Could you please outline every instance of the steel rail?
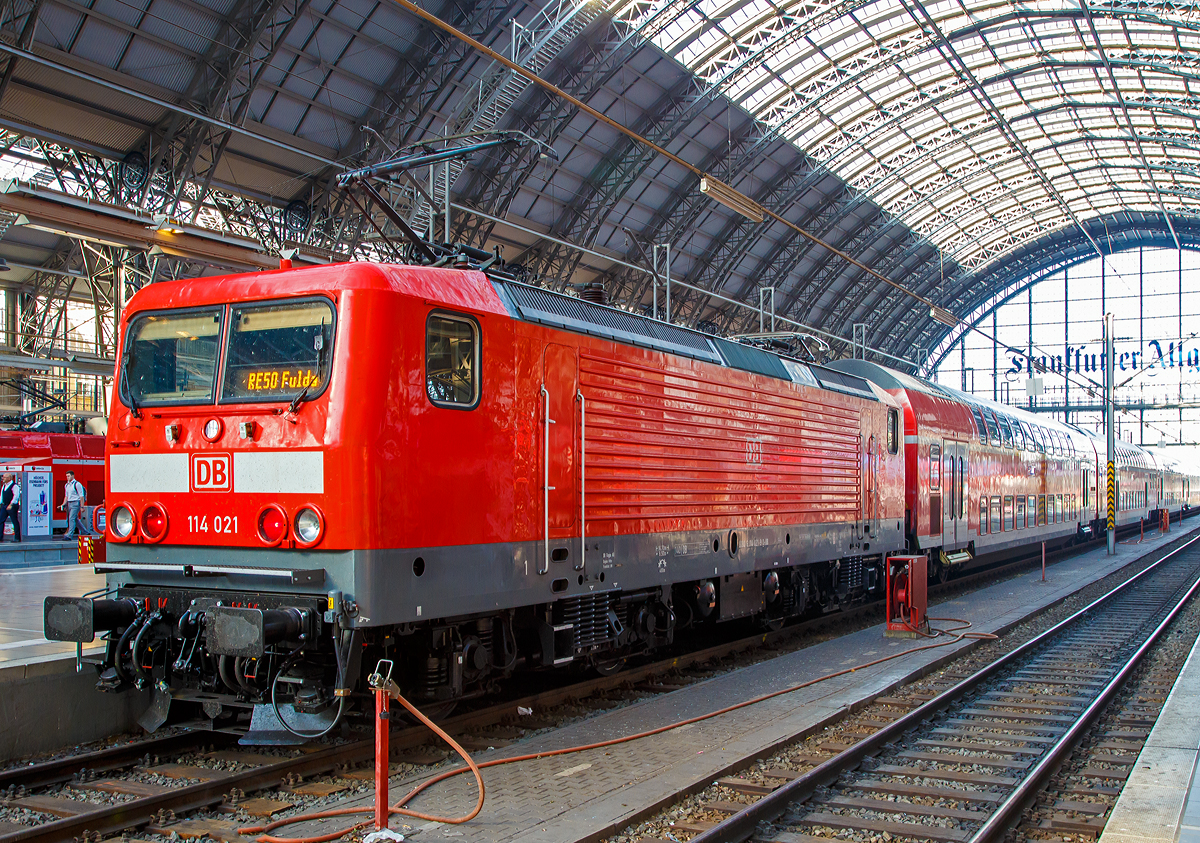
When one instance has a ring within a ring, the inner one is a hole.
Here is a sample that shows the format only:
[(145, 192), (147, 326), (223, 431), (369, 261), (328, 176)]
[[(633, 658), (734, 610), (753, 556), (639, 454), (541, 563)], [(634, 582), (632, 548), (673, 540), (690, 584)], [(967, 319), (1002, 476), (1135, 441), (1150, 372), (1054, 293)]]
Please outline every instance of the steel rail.
[[(283, 759), (275, 764), (253, 768), (199, 784), (181, 787), (156, 796), (138, 799), (9, 834), (0, 834), (0, 843), (62, 843), (79, 837), (82, 831), (112, 833), (148, 823), (158, 811), (167, 809), (182, 813), (218, 804), (232, 787), (250, 790), (274, 786), (288, 773), (309, 775), (326, 772), (343, 764), (357, 764), (372, 757), (373, 741), (363, 740), (331, 748), (297, 759)], [(516, 707), (547, 707), (636, 684), (674, 670), (698, 666), (717, 658), (801, 635), (829, 620), (843, 621), (878, 610), (876, 604), (868, 604), (843, 613), (827, 615), (777, 631), (762, 633), (660, 660), (616, 674), (501, 701), (487, 707), (448, 718), (442, 725), (453, 731), (491, 726), (508, 719)], [(15, 767), (0, 773), (0, 784), (35, 786), (62, 781), (82, 767), (95, 770), (114, 769), (136, 761), (148, 751), (177, 750), (190, 739), (206, 741), (218, 736), (207, 732), (196, 732), (49, 762), (31, 767)], [(972, 574), (930, 590), (934, 593), (957, 589), (990, 576), (1003, 575), (1029, 565), (1032, 557)], [(393, 751), (413, 748), (428, 743), (428, 731), (417, 725), (394, 731), (390, 740)], [(1199, 534), (1164, 557), (1160, 562), (1200, 539)], [(1097, 600), (1072, 618), (1097, 605)], [(1138, 577), (1133, 577), (1118, 588), (1122, 588)]]
[(1097, 720), (1113, 697), (1174, 620), (1200, 588), (1199, 578), (1157, 627), (1061, 738), (1053, 744), (1034, 768), (975, 834), (970, 839), (969, 843), (989, 843), (1002, 840), (1010, 828), (1018, 822), (1026, 809), (1034, 802), (1040, 790), (1073, 750), (1088, 728)]
[(61, 819), (0, 836), (2, 843), (60, 843), (78, 838), (84, 830), (105, 835), (150, 823), (160, 810), (187, 811), (196, 810), (221, 803), (232, 788), (251, 790), (277, 786), (288, 773), (306, 776), (324, 773), (346, 763), (358, 762), (373, 757), (373, 741), (361, 741), (350, 744), (324, 749), (299, 758), (291, 758), (195, 784), (173, 789), (158, 795), (107, 806), (98, 806), (97, 810)]
[[(740, 843), (754, 833), (758, 822), (776, 819), (793, 803), (809, 798), (819, 787), (832, 785), (841, 775), (924, 721), (960, 700), (962, 696), (1017, 660), (1023, 657), (1119, 594), (1200, 539), (1199, 534), (1169, 552), (1145, 569), (1013, 651), (998, 658), (975, 673), (882, 729), (781, 787), (706, 831), (692, 838), (691, 843)], [(1189, 598), (1200, 584), (1198, 579), (1180, 605)], [(1136, 653), (1139, 657), (1146, 649), (1145, 645)], [(1121, 672), (1122, 677), (1126, 673), (1127, 665)], [(1034, 770), (1044, 769), (1040, 763)], [(1048, 769), (1053, 772), (1055, 765), (1050, 765)], [(970, 843), (984, 843), (973, 839)], [(1073, 729), (1068, 734), (1079, 734)]]
[(152, 738), (115, 747), (111, 747), (24, 766), (18, 766), (0, 771), (0, 789), (13, 785), (36, 787), (67, 781), (76, 773), (84, 769), (91, 771), (104, 771), (121, 768), (135, 762), (148, 753), (173, 752), (184, 750), (199, 744), (213, 742), (217, 734), (204, 732), (185, 732), (156, 738)]

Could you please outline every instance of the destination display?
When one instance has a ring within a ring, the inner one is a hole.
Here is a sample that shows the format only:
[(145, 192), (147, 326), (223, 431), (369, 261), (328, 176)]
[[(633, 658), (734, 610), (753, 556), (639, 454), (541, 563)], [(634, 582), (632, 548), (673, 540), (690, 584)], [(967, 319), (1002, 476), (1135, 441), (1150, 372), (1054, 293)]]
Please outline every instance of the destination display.
[(316, 388), (320, 383), (320, 374), (316, 368), (260, 368), (243, 371), (240, 385), (242, 393), (277, 392), (296, 392), (307, 387)]

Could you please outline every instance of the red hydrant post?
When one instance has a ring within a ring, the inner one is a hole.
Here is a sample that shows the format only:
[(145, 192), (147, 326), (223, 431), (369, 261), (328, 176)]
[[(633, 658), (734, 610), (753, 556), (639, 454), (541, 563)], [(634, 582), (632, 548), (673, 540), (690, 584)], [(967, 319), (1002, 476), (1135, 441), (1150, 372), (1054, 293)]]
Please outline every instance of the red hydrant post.
[(1045, 542), (1041, 542), (1042, 575), (1041, 581), (1045, 582), (1046, 549)]
[[(381, 660), (378, 664), (375, 673), (369, 677), (368, 683), (375, 692), (376, 698), (375, 765), (375, 800), (374, 821), (376, 830), (384, 830), (388, 828), (390, 811), (388, 791), (389, 764), (390, 752), (389, 744), (390, 722), (389, 695), (385, 685), (391, 675), (392, 663), (388, 660)], [(383, 674), (383, 666), (387, 664), (387, 674)]]
[(390, 722), (389, 697), (385, 689), (376, 689), (376, 718), (375, 771), (375, 829), (379, 830), (388, 829), (389, 813), (388, 790), (389, 762), (389, 736)]

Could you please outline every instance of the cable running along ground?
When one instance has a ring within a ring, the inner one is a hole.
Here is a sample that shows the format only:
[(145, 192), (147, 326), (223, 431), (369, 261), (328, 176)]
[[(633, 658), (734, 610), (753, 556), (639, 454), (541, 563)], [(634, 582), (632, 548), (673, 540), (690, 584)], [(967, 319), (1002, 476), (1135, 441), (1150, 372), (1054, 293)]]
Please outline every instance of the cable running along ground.
[[(470, 756), (451, 736), (435, 724), (400, 694), (393, 681), (388, 683), (388, 691), (409, 713), (447, 742), (467, 765), (445, 771), (418, 785), (389, 808), (389, 814), (448, 824), (463, 824), (477, 816), (482, 809), (485, 797), (485, 788), (481, 773), (482, 769), (526, 761), (571, 754), (623, 744), (710, 719), (913, 653), (952, 645), (966, 639), (992, 640), (998, 637), (990, 633), (968, 632), (971, 623), (962, 619), (929, 617), (930, 621), (953, 623), (957, 626), (921, 634), (931, 638), (949, 637), (947, 640), (914, 647), (781, 689), (704, 714), (634, 734), (595, 743), (498, 759), (478, 764)], [(469, 770), (475, 778), (479, 796), (472, 811), (460, 817), (442, 817), (423, 813), (404, 807), (414, 798), (435, 784), (462, 774)], [(357, 814), (373, 814), (374, 806), (363, 808), (341, 808), (288, 817), (264, 825), (238, 828), (240, 834), (258, 834), (257, 843), (328, 843), (371, 825), (371, 821), (361, 822), (341, 830), (318, 836), (291, 838), (274, 836), (270, 832), (285, 826), (310, 821)]]

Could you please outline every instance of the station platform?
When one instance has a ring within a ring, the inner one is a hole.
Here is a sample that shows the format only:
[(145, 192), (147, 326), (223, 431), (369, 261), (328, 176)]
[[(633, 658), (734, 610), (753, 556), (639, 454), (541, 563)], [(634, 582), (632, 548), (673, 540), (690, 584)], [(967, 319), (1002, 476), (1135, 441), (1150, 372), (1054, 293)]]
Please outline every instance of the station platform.
[[(698, 792), (716, 779), (739, 770), (746, 756), (765, 757), (801, 734), (810, 734), (839, 719), (847, 710), (938, 668), (975, 643), (965, 639), (945, 647), (915, 652), (733, 712), (630, 743), (484, 770), (487, 798), (480, 815), (467, 824), (448, 826), (393, 817), (391, 828), (416, 841), (528, 841), (532, 843), (598, 842), (672, 804), (680, 792)], [(926, 642), (883, 637), (883, 624), (611, 711), (474, 756), (477, 762), (593, 743), (662, 726), (719, 709), (742, 700), (794, 685), (891, 654), (906, 652)], [(1166, 536), (1150, 531), (1141, 543), (1121, 542), (1115, 556), (1108, 556), (1103, 545), (1078, 557), (1048, 566), (1044, 584), (1038, 570), (932, 606), (930, 616), (970, 620), (974, 632), (1000, 633), (1021, 621), (1033, 609), (1051, 605), (1101, 577), (1185, 534), (1177, 527)], [(407, 806), (440, 817), (466, 815), (478, 797), (469, 773), (435, 785)], [(454, 759), (389, 782), (393, 802), (417, 784), (459, 762)], [(348, 824), (343, 817), (287, 826), (274, 834), (292, 837), (329, 833)], [(370, 807), (371, 796), (344, 800), (337, 807)]]
[[(47, 595), (79, 595), (104, 587), (104, 576), (95, 574), (90, 565), (72, 565), (0, 570), (0, 761), (6, 761), (130, 730), (146, 707), (149, 698), (142, 693), (102, 694), (95, 690), (96, 671), (87, 664), (82, 672), (76, 671), (76, 647), (70, 642), (48, 642), (43, 635), (43, 601)], [(84, 647), (85, 656), (102, 652), (102, 644), (95, 643)]]
[(78, 565), (78, 543), (76, 539), (65, 540), (59, 537), (47, 540), (15, 542), (10, 539), (0, 542), (0, 572), (18, 569), (33, 568), (60, 565)]
[[(95, 574), (91, 565), (69, 565), (0, 570), (0, 682), (11, 668), (51, 657), (67, 655), (74, 660), (75, 646), (68, 642), (49, 642), (43, 636), (43, 600), (48, 595), (79, 595), (104, 587), (105, 576)], [(57, 545), (68, 545), (73, 554), (78, 552), (74, 543), (53, 542)], [(0, 548), (17, 547), (21, 545), (0, 544)], [(29, 545), (50, 544), (43, 542)]]
[(1177, 679), (1124, 787), (1099, 840), (1105, 843), (1200, 843), (1200, 712), (1195, 702), (1200, 696), (1200, 639), (1198, 639)]

